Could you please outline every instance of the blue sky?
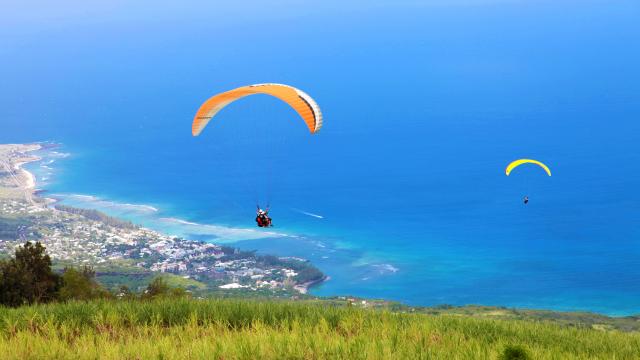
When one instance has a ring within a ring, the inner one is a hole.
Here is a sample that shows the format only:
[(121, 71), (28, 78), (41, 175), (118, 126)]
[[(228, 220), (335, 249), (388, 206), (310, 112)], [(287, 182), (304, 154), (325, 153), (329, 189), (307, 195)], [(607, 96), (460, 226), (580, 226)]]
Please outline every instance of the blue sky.
[[(526, 8), (539, 7), (549, 7), (570, 13), (574, 8), (588, 7), (605, 4), (609, 7), (621, 6), (630, 9), (634, 8), (635, 1), (623, 0), (604, 1), (606, 0), (567, 1), (533, 0), (420, 0), (383, 1), (379, 0), (363, 1), (338, 1), (334, 0), (320, 1), (302, 1), (288, 0), (262, 1), (258, 0), (226, 2), (222, 1), (187, 1), (183, 2), (165, 1), (141, 1), (135, 2), (119, 0), (105, 1), (101, 0), (88, 2), (75, 0), (55, 2), (26, 0), (3, 3), (3, 10), (0, 14), (5, 30), (15, 27), (30, 27), (34, 30), (45, 28), (58, 28), (77, 25), (96, 24), (107, 22), (127, 22), (148, 23), (160, 21), (194, 21), (225, 25), (240, 25), (244, 22), (265, 22), (304, 17), (323, 17), (327, 15), (350, 14), (356, 21), (358, 15), (369, 12), (377, 12), (381, 9), (403, 9), (472, 8), (485, 7), (497, 9), (508, 7)], [(330, 18), (327, 23), (330, 27)]]

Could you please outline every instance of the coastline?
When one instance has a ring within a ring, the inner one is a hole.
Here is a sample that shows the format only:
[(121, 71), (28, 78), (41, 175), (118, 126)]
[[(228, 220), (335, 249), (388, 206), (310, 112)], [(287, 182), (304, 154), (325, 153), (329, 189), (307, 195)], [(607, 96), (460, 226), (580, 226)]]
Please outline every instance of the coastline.
[[(0, 171), (3, 165), (9, 174), (9, 178), (14, 186), (21, 193), (17, 194), (9, 194), (10, 198), (21, 198), (34, 207), (43, 209), (53, 204), (62, 202), (63, 205), (65, 199), (45, 197), (41, 195), (47, 190), (37, 188), (37, 177), (32, 173), (24, 168), (24, 165), (43, 160), (41, 156), (30, 156), (29, 153), (46, 148), (41, 144), (6, 144), (0, 146), (0, 155), (8, 155), (0, 157)], [(214, 230), (219, 233), (229, 233), (235, 236), (247, 235), (249, 239), (259, 233), (252, 229), (236, 229), (210, 224), (199, 224), (180, 219), (168, 218), (160, 218), (160, 221), (173, 222), (190, 227), (204, 227)], [(310, 287), (319, 284), (328, 279), (326, 275), (321, 279), (303, 283), (297, 283), (292, 287), (298, 294), (307, 294)], [(161, 210), (149, 205), (140, 205), (125, 203), (124, 205), (129, 209), (133, 209), (147, 213), (157, 213)], [(89, 201), (110, 203), (117, 207), (118, 203), (88, 195), (70, 195)], [(154, 229), (145, 225), (139, 224), (141, 230), (158, 233), (169, 237), (177, 235), (158, 229)], [(208, 244), (219, 244), (215, 240), (211, 242), (199, 240), (192, 240)], [(269, 236), (286, 236), (288, 235), (269, 232)], [(4, 184), (0, 183), (0, 196)], [(59, 211), (54, 207), (50, 207), (51, 211)], [(127, 219), (125, 217), (115, 216), (115, 218)], [(92, 211), (92, 208), (79, 206)], [(98, 208), (93, 210), (102, 211)]]
[[(20, 172), (25, 177), (24, 181), (20, 181), (20, 186), (26, 190), (31, 189), (35, 189), (36, 184), (36, 180), (35, 175), (22, 167), (29, 163), (40, 161), (41, 157), (37, 156), (33, 156), (29, 158), (23, 158), (19, 161), (13, 164), (13, 168), (16, 172)], [(26, 154), (32, 152), (37, 151), (42, 149), (42, 146), (39, 144), (23, 144), (17, 146), (24, 146), (28, 148), (21, 151)]]
[(297, 291), (302, 294), (308, 294), (308, 292), (312, 287), (317, 286), (331, 279), (330, 277), (325, 275), (322, 279), (307, 282), (296, 285), (293, 288)]
[(15, 168), (16, 170), (21, 172), (26, 178), (25, 184), (23, 186), (26, 190), (35, 189), (36, 184), (36, 180), (34, 175), (30, 172), (22, 167), (24, 165), (28, 163), (37, 161), (40, 159), (38, 158), (35, 159), (30, 161), (28, 161), (16, 163)]
[[(37, 189), (37, 185), (44, 186), (38, 183), (36, 176), (24, 168), (25, 165), (42, 160), (46, 164), (47, 155), (42, 155), (42, 159), (32, 154), (28, 156), (17, 157), (18, 161), (12, 162), (12, 167), (16, 172), (20, 173), (21, 185), (23, 190), (28, 189), (36, 205), (41, 207), (50, 204), (49, 200), (54, 203), (60, 201), (57, 199), (49, 199), (43, 196), (47, 194), (46, 190), (42, 190), (45, 193), (39, 195), (41, 190)], [(313, 288), (322, 284), (331, 279), (325, 276), (322, 280), (297, 284), (292, 287), (300, 294), (308, 294)], [(121, 203), (112, 202), (115, 204), (122, 204), (131, 210), (150, 213), (161, 212), (162, 209), (153, 208), (149, 205), (133, 204), (125, 202)], [(210, 227), (211, 225), (203, 223), (199, 223), (173, 218), (165, 218), (165, 222), (170, 223), (183, 223), (183, 225), (193, 229), (200, 229), (203, 227)], [(610, 311), (591, 308), (584, 308), (580, 311), (585, 311), (614, 316), (628, 316), (636, 312), (623, 312), (615, 313)], [(535, 305), (531, 305), (517, 306), (517, 308), (552, 309), (559, 312), (566, 311), (578, 311), (568, 307), (566, 309), (553, 306)], [(41, 145), (25, 144), (17, 144), (16, 147), (22, 149), (26, 152), (30, 152), (44, 149)], [(104, 199), (99, 199), (94, 196), (88, 195), (71, 195), (73, 196), (84, 197), (86, 201), (94, 201), (111, 202), (110, 200)], [(324, 296), (353, 295), (347, 291), (331, 293)], [(171, 231), (167, 232), (153, 227), (144, 225), (145, 228), (152, 229), (157, 232), (172, 235)], [(394, 301), (393, 295), (389, 296), (379, 296), (378, 298), (390, 299), (388, 301)], [(455, 303), (455, 306), (462, 306), (473, 302), (466, 303)], [(220, 244), (215, 239), (211, 239), (211, 243)], [(395, 271), (387, 267), (384, 267), (383, 270)], [(421, 304), (413, 302), (414, 306), (421, 306)], [(127, 216), (117, 216), (113, 216), (128, 219)], [(31, 146), (38, 146), (35, 148), (31, 148), (27, 150)], [(429, 304), (438, 304), (436, 301)], [(490, 302), (476, 302), (479, 303), (492, 303)], [(38, 169), (34, 174), (39, 174)], [(322, 294), (322, 291), (317, 292)]]
[(42, 157), (36, 156), (29, 156), (28, 153), (40, 150), (43, 148), (41, 144), (8, 144), (3, 147), (2, 155), (7, 156), (8, 160), (2, 159), (0, 163), (0, 169), (4, 169), (8, 174), (9, 179), (8, 184), (3, 184), (9, 186), (9, 190), (4, 197), (9, 197), (17, 195), (33, 205), (39, 205), (34, 198), (34, 194), (36, 190), (36, 176), (24, 168), (24, 165), (34, 162), (40, 161)]

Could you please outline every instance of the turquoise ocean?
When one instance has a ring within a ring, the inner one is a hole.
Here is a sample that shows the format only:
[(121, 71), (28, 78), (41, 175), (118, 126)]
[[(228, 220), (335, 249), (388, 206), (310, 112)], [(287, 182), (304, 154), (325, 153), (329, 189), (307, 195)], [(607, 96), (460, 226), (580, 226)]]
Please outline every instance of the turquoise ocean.
[[(349, 295), (396, 300), (415, 305), (476, 304), (563, 310), (585, 310), (617, 315), (640, 313), (640, 44), (640, 4), (636, 1), (468, 1), (309, 3), (278, 1), (269, 6), (254, 1), (230, 6), (196, 1), (189, 9), (167, 3), (71, 2), (65, 5), (10, 5), (0, 17), (0, 69), (0, 143), (47, 141), (60, 145), (39, 153), (44, 160), (29, 165), (44, 193), (70, 205), (98, 209), (177, 236), (226, 244), (273, 254), (308, 258), (331, 278), (310, 291), (319, 296)], [(278, 100), (263, 96), (248, 97), (224, 109), (199, 138), (191, 137), (191, 120), (200, 103), (213, 94), (243, 85), (267, 82), (284, 83), (299, 87), (316, 99), (326, 120), (320, 133), (312, 136), (294, 112)], [(525, 157), (541, 160), (552, 168), (552, 178), (535, 166), (522, 166), (506, 177), (503, 170), (510, 161)], [(254, 226), (255, 204), (270, 205), (275, 226), (265, 231)]]

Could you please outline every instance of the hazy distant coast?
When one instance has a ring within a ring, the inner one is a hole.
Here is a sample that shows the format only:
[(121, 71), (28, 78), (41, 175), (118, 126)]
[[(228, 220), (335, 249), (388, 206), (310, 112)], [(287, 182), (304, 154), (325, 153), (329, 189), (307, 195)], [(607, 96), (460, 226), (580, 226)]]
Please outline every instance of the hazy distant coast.
[(28, 202), (33, 202), (32, 196), (35, 189), (36, 183), (34, 175), (23, 168), (24, 164), (40, 160), (40, 158), (29, 154), (42, 148), (40, 144), (7, 144), (0, 146), (0, 171), (3, 175), (0, 181), (2, 188), (0, 191), (0, 198), (24, 197)]

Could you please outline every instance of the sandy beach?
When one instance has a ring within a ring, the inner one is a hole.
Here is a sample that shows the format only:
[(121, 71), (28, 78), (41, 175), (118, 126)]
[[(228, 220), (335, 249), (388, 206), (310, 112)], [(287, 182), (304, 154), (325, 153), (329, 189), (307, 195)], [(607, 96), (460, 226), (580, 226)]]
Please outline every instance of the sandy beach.
[(19, 172), (20, 178), (25, 179), (21, 183), (21, 187), (27, 190), (31, 189), (35, 189), (36, 181), (35, 177), (32, 173), (21, 167), (29, 162), (38, 161), (40, 158), (34, 158), (34, 160), (29, 161), (25, 161), (16, 163), (14, 169)]
[(0, 170), (6, 172), (9, 176), (5, 177), (4, 190), (0, 195), (0, 197), (11, 198), (23, 198), (34, 204), (33, 196), (36, 186), (36, 179), (34, 175), (22, 167), (27, 164), (41, 159), (36, 156), (28, 156), (27, 153), (39, 150), (42, 148), (40, 144), (7, 144), (5, 145), (0, 145)]

